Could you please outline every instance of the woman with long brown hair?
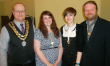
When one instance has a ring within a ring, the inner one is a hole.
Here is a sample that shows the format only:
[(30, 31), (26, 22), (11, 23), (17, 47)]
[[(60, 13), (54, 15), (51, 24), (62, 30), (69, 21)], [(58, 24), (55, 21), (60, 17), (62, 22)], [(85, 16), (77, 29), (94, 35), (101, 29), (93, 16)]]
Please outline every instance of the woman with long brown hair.
[(36, 66), (61, 66), (61, 59), (63, 51), (62, 46), (61, 39), (61, 35), (59, 30), (56, 25), (56, 23), (54, 17), (51, 12), (47, 11), (43, 11), (45, 12), (42, 12), (40, 19), (40, 24), (38, 29), (36, 30), (34, 40), (34, 49), (36, 53), (35, 60), (36, 58)]

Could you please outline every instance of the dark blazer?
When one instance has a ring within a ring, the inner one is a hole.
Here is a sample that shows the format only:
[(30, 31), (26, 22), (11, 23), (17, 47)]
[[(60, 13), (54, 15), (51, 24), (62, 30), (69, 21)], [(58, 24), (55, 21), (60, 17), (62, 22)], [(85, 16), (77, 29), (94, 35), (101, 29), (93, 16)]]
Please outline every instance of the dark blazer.
[(84, 37), (85, 41), (83, 48), (83, 52), (81, 62), (81, 66), (110, 66), (110, 22), (103, 19), (99, 17), (98, 18), (96, 22), (91, 35), (88, 42), (87, 41), (87, 28), (86, 21), (85, 21), (80, 24), (83, 26), (84, 33)]

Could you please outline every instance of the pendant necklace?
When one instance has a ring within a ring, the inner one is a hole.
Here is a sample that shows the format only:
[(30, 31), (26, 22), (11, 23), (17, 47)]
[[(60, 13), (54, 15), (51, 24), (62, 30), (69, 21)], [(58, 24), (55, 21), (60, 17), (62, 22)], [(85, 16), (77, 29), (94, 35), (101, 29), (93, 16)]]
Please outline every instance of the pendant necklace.
[(53, 38), (53, 33), (51, 38), (50, 34), (49, 33), (49, 37), (51, 41), (51, 48), (54, 49), (54, 45)]
[[(67, 43), (70, 44), (69, 39), (69, 35), (67, 38)], [(65, 28), (66, 33), (69, 29), (70, 28)], [(67, 34), (68, 34), (68, 33), (67, 32)]]
[(90, 25), (88, 25), (88, 29), (86, 30), (88, 30), (87, 35), (89, 38), (91, 35), (91, 34), (90, 30), (92, 29), (93, 30), (92, 28), (94, 27), (96, 19), (95, 21), (94, 19), (91, 29), (90, 27)]
[[(69, 39), (71, 31), (70, 32), (68, 27), (66, 30), (65, 28), (66, 33), (68, 30), (67, 37), (67, 43), (70, 44), (70, 37)], [(72, 30), (73, 32), (76, 28), (76, 27)]]
[(23, 47), (26, 46), (26, 42), (25, 39), (27, 38), (29, 31), (29, 22), (26, 20), (25, 19), (26, 25), (26, 31), (25, 35), (21, 35), (17, 30), (15, 27), (14, 23), (12, 22), (8, 23), (8, 24), (12, 29), (16, 35), (21, 41), (22, 39), (22, 43), (21, 44)]
[(88, 38), (91, 34), (90, 29), (92, 29), (95, 24), (93, 25), (91, 26), (93, 27), (89, 28), (90, 26), (88, 24), (88, 33), (87, 31)]

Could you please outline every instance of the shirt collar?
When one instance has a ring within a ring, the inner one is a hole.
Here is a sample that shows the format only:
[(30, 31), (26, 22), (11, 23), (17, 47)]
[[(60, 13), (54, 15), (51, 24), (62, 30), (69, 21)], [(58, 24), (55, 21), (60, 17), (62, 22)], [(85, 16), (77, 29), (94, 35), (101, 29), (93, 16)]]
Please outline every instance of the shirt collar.
[(20, 24), (23, 24), (23, 27), (25, 25), (25, 21), (22, 23), (20, 23), (14, 20), (13, 22), (18, 26), (20, 26)]

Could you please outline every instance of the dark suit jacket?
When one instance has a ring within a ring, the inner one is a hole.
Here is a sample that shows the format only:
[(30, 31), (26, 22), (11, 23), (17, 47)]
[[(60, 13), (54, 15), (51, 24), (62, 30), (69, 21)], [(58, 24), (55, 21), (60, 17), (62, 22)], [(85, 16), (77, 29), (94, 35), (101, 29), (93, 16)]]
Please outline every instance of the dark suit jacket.
[(84, 36), (85, 42), (83, 47), (83, 51), (81, 63), (81, 66), (110, 66), (110, 23), (107, 21), (99, 17), (98, 18), (96, 22), (91, 35), (88, 42), (87, 41), (87, 28), (86, 21), (82, 22), (81, 24), (83, 27), (84, 32)]

